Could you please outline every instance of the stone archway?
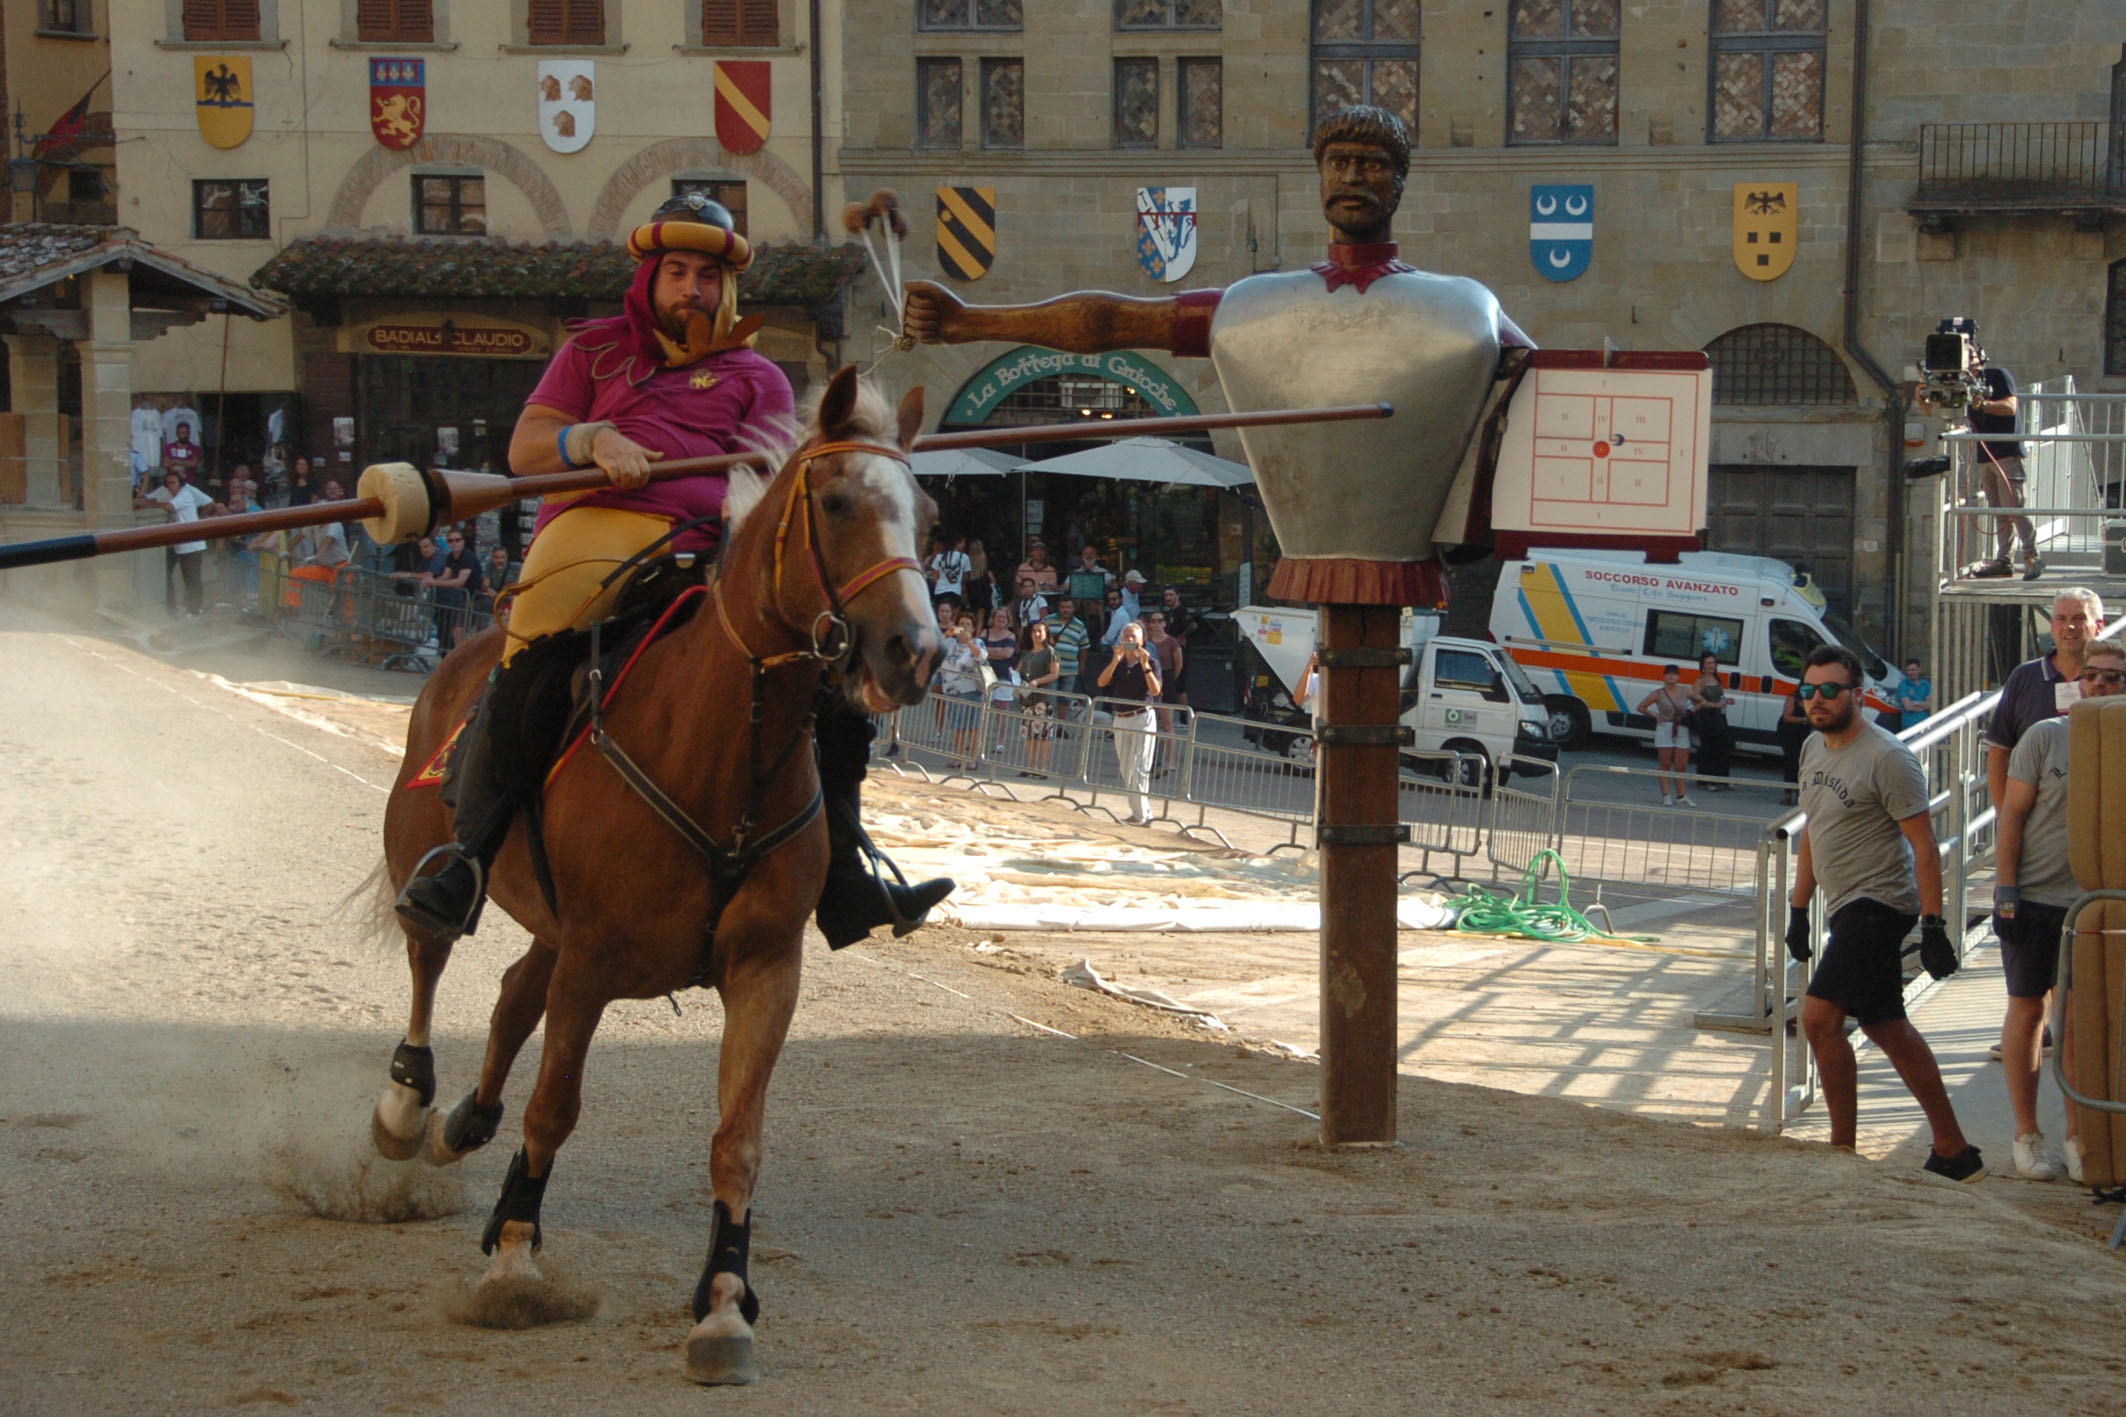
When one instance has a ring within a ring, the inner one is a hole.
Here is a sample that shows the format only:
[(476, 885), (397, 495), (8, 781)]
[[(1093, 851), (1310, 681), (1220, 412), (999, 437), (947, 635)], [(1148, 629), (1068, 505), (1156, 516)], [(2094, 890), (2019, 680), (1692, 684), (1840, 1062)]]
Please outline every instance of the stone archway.
[(531, 204), (548, 240), (569, 241), (573, 232), (561, 194), (537, 163), (513, 146), (492, 139), (463, 135), (429, 134), (402, 152), (375, 146), (353, 165), (335, 193), (324, 224), (327, 230), (351, 230), (360, 227), (363, 210), (376, 189), (394, 172), (422, 163), (474, 165), (505, 178), (522, 191)]
[(764, 150), (749, 154), (731, 153), (712, 138), (674, 138), (651, 144), (614, 170), (599, 193), (586, 228), (586, 238), (593, 240), (619, 240), (619, 224), (629, 203), (652, 182), (677, 172), (698, 169), (727, 170), (748, 180), (762, 182), (783, 199), (793, 213), (801, 240), (809, 235), (814, 226), (814, 207), (807, 182), (793, 167)]

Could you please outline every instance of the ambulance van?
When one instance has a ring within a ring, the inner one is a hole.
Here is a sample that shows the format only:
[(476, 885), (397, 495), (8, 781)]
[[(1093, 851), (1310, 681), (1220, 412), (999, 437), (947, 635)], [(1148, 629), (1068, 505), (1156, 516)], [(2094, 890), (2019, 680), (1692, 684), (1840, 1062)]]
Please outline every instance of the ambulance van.
[(1697, 679), (1699, 659), (1708, 651), (1716, 656), (1731, 702), (1727, 718), (1739, 745), (1776, 748), (1780, 713), (1812, 650), (1838, 644), (1856, 653), (1867, 675), (1863, 703), (1870, 716), (1894, 710), (1894, 690), (1901, 677), (1825, 606), (1824, 597), (1808, 578), (1776, 559), (1723, 553), (1683, 553), (1676, 564), (1648, 564), (1640, 551), (1535, 550), (1502, 568), (1490, 623), (1493, 637), (1539, 686), (1545, 698), (1553, 740), (1565, 747), (1583, 744), (1591, 730), (1652, 740), (1654, 721), (1635, 711), (1671, 664), (1681, 667), (1686, 685)]

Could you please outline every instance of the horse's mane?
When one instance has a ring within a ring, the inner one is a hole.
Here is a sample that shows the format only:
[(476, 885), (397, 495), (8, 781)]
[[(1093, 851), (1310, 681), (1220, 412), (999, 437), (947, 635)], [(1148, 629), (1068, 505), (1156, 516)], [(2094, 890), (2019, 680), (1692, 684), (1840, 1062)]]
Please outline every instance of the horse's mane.
[[(818, 426), (820, 406), (827, 390), (825, 385), (806, 395), (794, 421), (776, 420), (766, 440), (742, 445), (769, 453), (778, 472), (802, 443), (827, 432)], [(896, 408), (867, 380), (859, 378), (856, 401), (847, 424), (834, 432), (838, 435), (892, 443), (898, 440)], [(748, 465), (731, 471), (724, 503), (725, 545), (729, 545), (744, 518), (760, 503), (775, 474), (763, 475)]]

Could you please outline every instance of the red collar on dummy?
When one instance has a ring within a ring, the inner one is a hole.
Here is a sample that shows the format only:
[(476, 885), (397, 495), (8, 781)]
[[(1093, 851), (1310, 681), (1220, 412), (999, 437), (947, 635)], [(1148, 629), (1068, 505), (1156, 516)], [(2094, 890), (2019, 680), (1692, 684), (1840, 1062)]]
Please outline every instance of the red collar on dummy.
[(1392, 242), (1357, 244), (1331, 243), (1328, 249), (1329, 259), (1310, 268), (1325, 279), (1327, 290), (1332, 292), (1346, 284), (1354, 285), (1363, 294), (1373, 281), (1386, 274), (1414, 272), (1415, 268), (1399, 260), (1397, 243)]

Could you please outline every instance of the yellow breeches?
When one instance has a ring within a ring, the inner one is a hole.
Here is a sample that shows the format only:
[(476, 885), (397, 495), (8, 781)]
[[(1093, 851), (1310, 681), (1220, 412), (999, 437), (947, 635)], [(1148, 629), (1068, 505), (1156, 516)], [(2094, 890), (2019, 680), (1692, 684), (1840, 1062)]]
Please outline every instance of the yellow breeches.
[(524, 559), (520, 580), (512, 587), (507, 617), (508, 642), (502, 655), (505, 664), (530, 640), (593, 620), (607, 612), (622, 586), (600, 587), (617, 565), (662, 537), (672, 527), (670, 517), (590, 505), (565, 511), (538, 532)]

